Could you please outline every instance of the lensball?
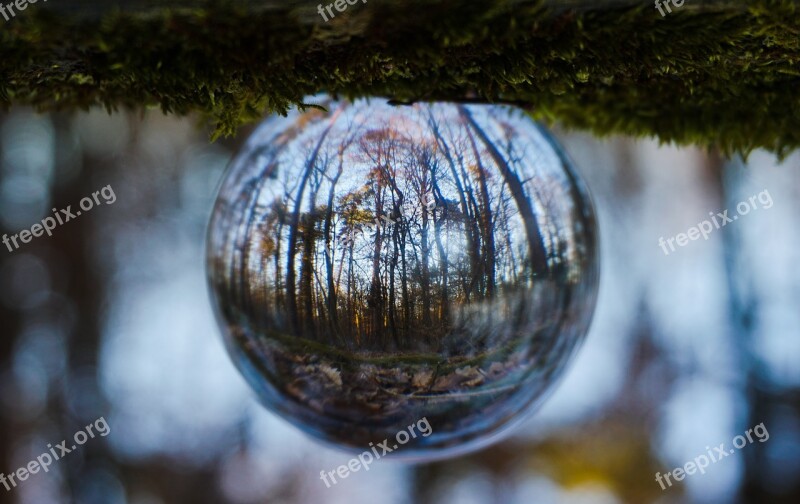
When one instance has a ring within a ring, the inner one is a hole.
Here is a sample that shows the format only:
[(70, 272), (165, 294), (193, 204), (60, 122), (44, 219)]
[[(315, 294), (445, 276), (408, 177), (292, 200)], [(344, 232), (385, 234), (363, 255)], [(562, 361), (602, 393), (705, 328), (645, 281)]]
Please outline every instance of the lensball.
[[(595, 304), (598, 282), (597, 230), (591, 200), (561, 149), (548, 134), (519, 109), (504, 106), (437, 103), (394, 106), (376, 100), (328, 101), (315, 108), (269, 119), (258, 128), (232, 162), (222, 183), (209, 228), (207, 254), (212, 297), (231, 357), (265, 406), (311, 435), (333, 445), (363, 452), (388, 439), (394, 457), (421, 460), (444, 457), (481, 447), (534, 408), (557, 381), (587, 332)], [(430, 425), (430, 432), (397, 436), (423, 420)]]

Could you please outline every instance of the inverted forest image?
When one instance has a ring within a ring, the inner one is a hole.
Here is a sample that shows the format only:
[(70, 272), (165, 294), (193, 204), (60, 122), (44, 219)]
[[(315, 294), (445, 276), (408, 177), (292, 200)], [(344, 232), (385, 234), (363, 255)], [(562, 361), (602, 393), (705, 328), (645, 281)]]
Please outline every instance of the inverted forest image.
[[(510, 421), (535, 401), (560, 374), (588, 325), (596, 290), (596, 240), (592, 207), (563, 156), (529, 120), (509, 108), (422, 105), (398, 107), (362, 102), (325, 103), (327, 113), (315, 109), (266, 123), (233, 165), (220, 191), (219, 213), (212, 218), (209, 249), (213, 284), (234, 345), (244, 347), (248, 368), (254, 368), (268, 382), (265, 400), (290, 416), (300, 416), (312, 432), (340, 429), (327, 435), (358, 448), (398, 430), (398, 425), (424, 417), (439, 425), (448, 445), (456, 445)], [(436, 448), (439, 435), (424, 441)], [(460, 427), (444, 428), (456, 420)]]

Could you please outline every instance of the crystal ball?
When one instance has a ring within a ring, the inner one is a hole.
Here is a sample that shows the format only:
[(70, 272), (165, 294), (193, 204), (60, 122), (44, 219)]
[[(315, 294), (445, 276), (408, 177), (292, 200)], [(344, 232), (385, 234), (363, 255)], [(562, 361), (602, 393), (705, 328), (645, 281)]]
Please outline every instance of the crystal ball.
[(366, 452), (382, 443), (392, 451), (379, 455), (418, 460), (447, 457), (484, 446), (537, 406), (553, 387), (586, 335), (595, 305), (599, 274), (596, 222), (588, 193), (555, 140), (520, 109), (505, 106), (434, 103), (394, 106), (378, 100), (338, 101), (327, 99), (317, 107), (270, 118), (258, 127), (232, 162), (222, 182), (209, 227), (207, 255), (211, 296), (231, 358), (263, 404), (316, 439), (347, 449)]

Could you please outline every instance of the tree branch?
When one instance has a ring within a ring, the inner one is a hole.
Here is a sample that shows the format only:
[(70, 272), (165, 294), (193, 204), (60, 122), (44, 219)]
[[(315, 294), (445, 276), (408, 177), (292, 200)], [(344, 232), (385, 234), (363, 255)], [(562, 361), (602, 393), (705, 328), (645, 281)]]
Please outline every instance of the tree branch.
[(761, 147), (784, 154), (800, 145), (800, 43), (800, 16), (796, 2), (787, 0), (690, 0), (663, 17), (651, 3), (629, 0), (405, 0), (358, 2), (325, 23), (317, 11), (318, 0), (206, 1), (129, 0), (115, 3), (98, 0), (54, 0), (32, 4), (8, 21), (0, 20), (0, 105), (30, 104), (44, 110), (85, 108), (93, 105), (140, 108), (156, 106), (171, 114), (203, 113), (216, 127), (216, 134), (233, 134), (240, 124), (258, 119), (266, 113), (283, 113), (322, 91), (344, 97), (378, 96), (399, 103), (428, 100), (516, 103), (536, 117), (601, 134), (618, 133), (658, 137), (661, 141), (717, 146), (727, 153)]

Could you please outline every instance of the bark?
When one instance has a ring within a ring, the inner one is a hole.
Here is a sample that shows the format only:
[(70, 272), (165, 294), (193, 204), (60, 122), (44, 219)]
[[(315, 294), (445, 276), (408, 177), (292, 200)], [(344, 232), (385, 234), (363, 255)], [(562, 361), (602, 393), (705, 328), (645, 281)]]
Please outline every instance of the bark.
[(462, 117), (473, 130), (484, 145), (499, 169), (513, 197), (525, 224), (529, 253), (530, 264), (534, 276), (545, 276), (547, 272), (546, 254), (534, 211), (518, 175), (510, 166), (487, 135), (475, 121), (467, 107), (460, 107)]
[[(477, 224), (470, 210), (466, 197), (467, 193), (457, 171), (455, 162), (453, 158), (447, 143), (442, 136), (438, 125), (434, 120), (431, 112), (429, 124), (439, 146), (442, 150), (449, 166), (452, 178), (458, 190), (458, 194), (461, 211), (464, 221), (464, 229), (468, 250), (470, 265), (470, 278), (476, 278), (479, 262), (478, 239), (478, 233)], [(471, 289), (465, 286), (465, 300), (468, 304), (470, 298)]]
[(336, 186), (343, 172), (343, 155), (340, 150), (339, 159), (339, 163), (336, 175), (332, 180), (327, 202), (327, 210), (325, 220), (323, 234), (324, 245), (325, 251), (324, 255), (328, 289), (326, 303), (328, 318), (329, 329), (331, 337), (334, 341), (340, 341), (341, 331), (339, 327), (337, 303), (337, 294), (338, 286), (335, 282), (335, 278), (333, 270), (333, 260), (332, 253), (335, 245), (331, 243), (332, 218), (334, 205), (334, 198)]
[[(302, 0), (176, 0), (129, 1), (71, 0), (40, 2), (11, 19), (0, 46), (0, 104), (30, 104), (47, 110), (88, 108), (155, 107), (177, 114), (200, 112), (216, 127), (215, 136), (234, 134), (242, 124), (258, 120), (266, 113), (283, 113), (322, 92), (351, 97), (380, 96), (398, 103), (433, 101), (516, 104), (570, 127), (596, 132), (659, 136), (660, 141), (720, 146), (725, 152), (747, 152), (759, 146), (785, 155), (800, 145), (797, 110), (793, 107), (798, 78), (792, 63), (798, 59), (796, 2), (789, 0), (694, 0), (662, 17), (653, 4), (624, 0), (432, 0), (425, 3), (423, 17), (417, 1), (377, 2), (355, 6), (327, 24), (316, 12), (316, 5)], [(449, 45), (454, 28), (459, 32), (458, 45)], [(485, 33), (504, 33), (487, 40)]]
[(288, 245), (286, 293), (290, 324), (290, 329), (293, 333), (300, 326), (297, 305), (295, 259), (297, 251), (297, 243), (300, 219), (301, 204), (306, 186), (314, 168), (322, 145), (341, 111), (340, 109), (331, 116), (329, 125), (324, 131), (307, 161), (301, 181), (295, 197), (295, 207), (291, 218)]
[(481, 200), (481, 209), (480, 218), (483, 241), (482, 239), (483, 251), (482, 255), (483, 271), (482, 278), (485, 278), (485, 296), (491, 299), (494, 295), (495, 283), (495, 255), (496, 255), (493, 229), (491, 204), (486, 179), (486, 170), (481, 159), (481, 153), (476, 144), (472, 133), (468, 131), (468, 135), (470, 142), (476, 161), (478, 175), (479, 193)]

